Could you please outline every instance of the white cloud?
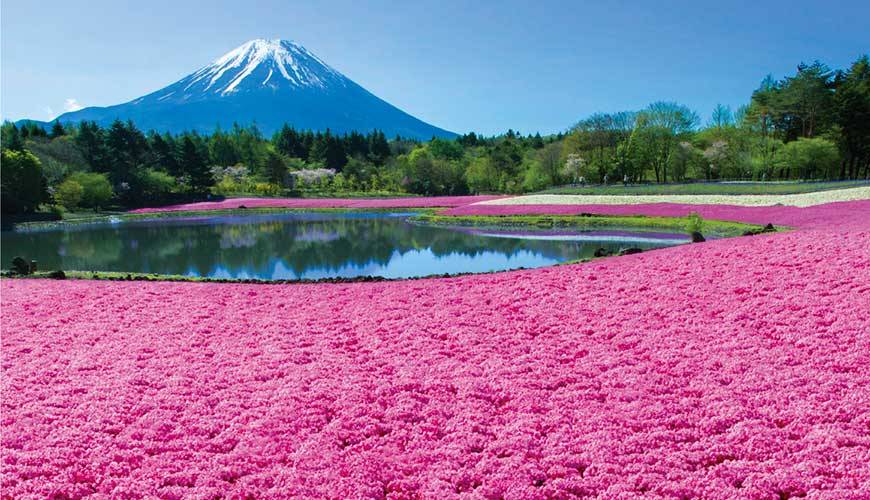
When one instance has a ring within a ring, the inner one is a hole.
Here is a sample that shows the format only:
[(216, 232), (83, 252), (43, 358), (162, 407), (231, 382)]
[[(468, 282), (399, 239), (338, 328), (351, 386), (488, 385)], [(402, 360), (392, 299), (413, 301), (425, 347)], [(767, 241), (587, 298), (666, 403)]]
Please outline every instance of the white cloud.
[(55, 112), (53, 110), (50, 106), (44, 106), (44, 111), (49, 121), (55, 118), (56, 116)]
[(67, 98), (64, 103), (64, 108), (65, 112), (77, 111), (85, 107), (79, 103), (75, 98)]

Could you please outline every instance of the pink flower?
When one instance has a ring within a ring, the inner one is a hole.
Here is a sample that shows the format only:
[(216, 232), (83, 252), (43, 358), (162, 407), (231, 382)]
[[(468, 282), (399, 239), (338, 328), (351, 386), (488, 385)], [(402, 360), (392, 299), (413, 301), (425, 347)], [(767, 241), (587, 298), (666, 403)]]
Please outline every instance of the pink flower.
[[(2, 280), (2, 491), (12, 497), (63, 495), (194, 497), (255, 495), (259, 497), (471, 497), (542, 498), (573, 495), (750, 498), (812, 496), (860, 498), (870, 496), (870, 250), (870, 204), (854, 202), (803, 209), (663, 206), (600, 208), (608, 213), (678, 214), (691, 208), (706, 218), (730, 218), (798, 227), (796, 231), (679, 246), (585, 264), (454, 278), (347, 284), (281, 285), (25, 280)], [(554, 207), (476, 207), (456, 210), (517, 210), (553, 214)]]

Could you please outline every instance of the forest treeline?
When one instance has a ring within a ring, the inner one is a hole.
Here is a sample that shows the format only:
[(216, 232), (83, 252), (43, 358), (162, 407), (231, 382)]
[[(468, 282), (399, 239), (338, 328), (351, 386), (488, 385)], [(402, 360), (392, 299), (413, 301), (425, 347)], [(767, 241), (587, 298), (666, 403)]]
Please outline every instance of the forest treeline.
[(702, 124), (697, 112), (675, 102), (656, 102), (639, 111), (593, 114), (563, 133), (548, 136), (521, 134), (512, 130), (490, 138), (468, 133), (451, 140), (411, 141), (400, 137), (388, 138), (380, 131), (337, 135), (329, 132), (300, 131), (288, 126), (265, 138), (253, 124), (205, 135), (190, 132), (176, 135), (140, 131), (133, 122), (117, 121), (105, 128), (89, 121), (71, 125), (55, 122), (49, 131), (31, 122), (20, 126), (7, 122), (2, 125), (2, 210), (7, 213), (29, 212), (50, 205), (68, 209), (142, 206), (217, 195), (381, 195), (401, 193), (448, 195), (489, 192), (512, 193), (536, 191), (567, 183), (629, 180), (633, 183), (731, 179), (764, 180), (870, 178), (870, 62), (865, 54), (844, 70), (832, 70), (820, 62), (799, 65), (795, 73), (782, 79), (765, 78), (746, 104), (735, 110), (719, 105), (712, 112), (712, 119)]

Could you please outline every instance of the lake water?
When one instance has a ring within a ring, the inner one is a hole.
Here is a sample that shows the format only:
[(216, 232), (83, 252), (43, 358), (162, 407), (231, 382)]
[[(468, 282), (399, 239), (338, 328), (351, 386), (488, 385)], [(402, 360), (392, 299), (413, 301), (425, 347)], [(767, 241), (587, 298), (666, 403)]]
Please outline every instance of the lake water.
[(3, 267), (8, 269), (14, 256), (37, 261), (41, 270), (117, 271), (184, 275), (220, 278), (297, 279), (374, 276), (396, 278), (541, 267), (592, 256), (598, 247), (615, 251), (630, 247), (648, 249), (685, 243), (685, 235), (650, 233), (483, 230), (424, 226), (407, 221), (408, 213), (311, 212), (172, 218), (80, 225), (51, 229), (0, 233)]

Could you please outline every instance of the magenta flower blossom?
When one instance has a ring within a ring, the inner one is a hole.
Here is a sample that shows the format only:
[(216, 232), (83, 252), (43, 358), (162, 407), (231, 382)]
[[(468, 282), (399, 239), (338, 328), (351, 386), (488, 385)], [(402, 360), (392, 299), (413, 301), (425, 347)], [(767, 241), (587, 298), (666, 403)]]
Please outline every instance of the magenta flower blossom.
[[(694, 498), (870, 498), (870, 214), (870, 202), (853, 202), (802, 209), (662, 206), (593, 208), (610, 213), (677, 215), (690, 208), (706, 218), (726, 218), (797, 227), (795, 231), (685, 245), (584, 264), (456, 278), (346, 284), (281, 285), (25, 280), (2, 280), (2, 492), (11, 497), (196, 497), (253, 495), (259, 497), (544, 498), (586, 495), (628, 499), (643, 495)], [(588, 208), (477, 206), (454, 210), (460, 213), (593, 211)]]

